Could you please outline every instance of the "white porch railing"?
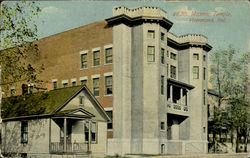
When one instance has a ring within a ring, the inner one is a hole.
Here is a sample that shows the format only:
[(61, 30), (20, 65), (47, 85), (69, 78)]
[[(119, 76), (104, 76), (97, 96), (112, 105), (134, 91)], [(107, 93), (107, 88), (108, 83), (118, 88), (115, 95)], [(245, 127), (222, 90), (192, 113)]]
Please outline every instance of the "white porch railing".
[(171, 102), (168, 102), (167, 104), (167, 108), (173, 111), (180, 112), (184, 112), (185, 113), (189, 111), (189, 107), (187, 105), (183, 105)]
[(51, 144), (50, 149), (51, 153), (64, 153), (62, 152), (66, 153), (64, 152), (69, 153), (81, 153), (88, 152), (88, 144), (84, 143), (67, 143), (66, 146), (66, 150), (64, 150), (64, 144), (60, 142), (51, 142)]

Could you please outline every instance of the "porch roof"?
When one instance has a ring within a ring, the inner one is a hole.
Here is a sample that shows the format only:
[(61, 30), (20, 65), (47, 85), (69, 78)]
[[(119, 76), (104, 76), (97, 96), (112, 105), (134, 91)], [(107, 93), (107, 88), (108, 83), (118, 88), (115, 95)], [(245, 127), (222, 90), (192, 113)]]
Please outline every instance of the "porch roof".
[(169, 83), (176, 86), (186, 88), (190, 90), (196, 87), (194, 87), (194, 86), (183, 82), (168, 78), (168, 83)]

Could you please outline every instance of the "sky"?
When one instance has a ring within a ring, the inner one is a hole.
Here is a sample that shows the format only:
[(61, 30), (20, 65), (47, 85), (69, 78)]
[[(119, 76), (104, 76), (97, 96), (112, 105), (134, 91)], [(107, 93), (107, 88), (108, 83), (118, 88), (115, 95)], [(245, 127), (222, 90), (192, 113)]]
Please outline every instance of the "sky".
[(41, 38), (45, 37), (91, 23), (112, 17), (112, 10), (114, 6), (124, 6), (129, 8), (133, 8), (141, 6), (152, 6), (159, 7), (167, 12), (167, 19), (174, 23), (170, 31), (171, 32), (177, 35), (188, 34), (204, 34), (208, 39), (208, 43), (213, 47), (213, 51), (226, 48), (231, 45), (240, 51), (249, 51), (250, 19), (249, 17), (250, 13), (249, 2), (247, 1), (216, 2), (210, 1), (201, 2), (193, 1), (119, 1), (38, 1), (41, 11), (39, 16), (35, 21), (38, 27), (38, 37)]

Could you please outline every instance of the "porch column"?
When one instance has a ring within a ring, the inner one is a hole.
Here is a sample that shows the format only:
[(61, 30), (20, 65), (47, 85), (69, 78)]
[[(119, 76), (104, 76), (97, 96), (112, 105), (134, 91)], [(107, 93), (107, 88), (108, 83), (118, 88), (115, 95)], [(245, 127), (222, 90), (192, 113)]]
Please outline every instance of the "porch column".
[(91, 137), (91, 121), (89, 121), (88, 124), (89, 128), (88, 129), (88, 152), (91, 152), (91, 140), (92, 142)]
[(173, 85), (170, 84), (170, 102), (173, 102)]
[(184, 97), (184, 105), (187, 105), (187, 99), (188, 91), (186, 89), (186, 95)]
[(67, 132), (67, 120), (68, 119), (64, 118), (64, 136), (63, 134), (64, 138), (64, 149), (63, 147), (64, 151), (65, 153), (67, 151), (66, 147), (67, 149), (67, 142), (66, 138)]
[(171, 131), (172, 139), (175, 140), (179, 140), (179, 127), (178, 120), (173, 120), (173, 125), (172, 123)]
[(184, 89), (180, 88), (180, 104), (183, 105), (183, 90)]

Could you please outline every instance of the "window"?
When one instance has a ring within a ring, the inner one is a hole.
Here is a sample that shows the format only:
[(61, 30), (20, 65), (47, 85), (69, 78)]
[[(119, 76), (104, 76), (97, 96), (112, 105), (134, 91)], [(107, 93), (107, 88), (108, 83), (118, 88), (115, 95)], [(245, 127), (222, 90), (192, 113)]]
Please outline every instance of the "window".
[(206, 90), (204, 90), (203, 93), (203, 104), (206, 105)]
[(197, 66), (193, 66), (193, 79), (199, 79), (199, 67)]
[(171, 59), (176, 60), (176, 54), (171, 52), (170, 57)]
[[(97, 140), (97, 123), (93, 122), (90, 124), (91, 125), (90, 129), (91, 133), (91, 142), (96, 142)], [(85, 141), (89, 141), (89, 123), (87, 121), (84, 125), (85, 137)]]
[(164, 41), (164, 38), (165, 34), (161, 32), (161, 40)]
[(147, 37), (149, 39), (154, 39), (155, 37), (155, 31), (153, 30), (148, 30)]
[(84, 104), (84, 96), (79, 96), (79, 104), (82, 105)]
[(167, 78), (169, 75), (169, 64), (167, 64)]
[(76, 81), (72, 81), (72, 83), (71, 81), (72, 87), (76, 86)]
[(94, 51), (93, 54), (93, 66), (99, 66), (100, 64), (100, 51), (98, 50), (96, 51)]
[(86, 85), (87, 84), (87, 80), (86, 79), (84, 80), (80, 80), (81, 84), (82, 85)]
[(106, 76), (105, 79), (105, 94), (107, 95), (111, 95), (112, 93), (112, 76)]
[(150, 62), (154, 62), (155, 60), (155, 50), (154, 46), (148, 46), (147, 51), (147, 61)]
[(81, 68), (83, 69), (87, 69), (88, 65), (87, 57), (87, 53), (83, 54), (81, 54)]
[(113, 116), (112, 115), (112, 111), (106, 111), (107, 114), (111, 120), (107, 123), (107, 129), (112, 129), (112, 120)]
[(33, 85), (29, 85), (28, 88), (29, 94), (33, 94), (34, 90), (34, 86)]
[(167, 57), (169, 57), (169, 51), (167, 51)]
[(11, 87), (10, 90), (10, 95), (13, 96), (15, 95), (15, 87)]
[(27, 153), (21, 153), (21, 158), (27, 158)]
[(203, 60), (205, 63), (206, 59), (206, 55), (203, 55)]
[(164, 92), (164, 76), (161, 76), (161, 80), (160, 87), (161, 93), (163, 96)]
[(21, 124), (21, 143), (28, 143), (28, 122), (26, 121), (22, 121)]
[(161, 49), (161, 64), (164, 64), (165, 63), (165, 59), (164, 55), (165, 51), (162, 47)]
[(199, 54), (195, 53), (193, 55), (193, 60), (199, 60)]
[(67, 82), (63, 82), (62, 85), (63, 89), (64, 88), (68, 87), (68, 83)]
[(171, 65), (170, 70), (170, 77), (176, 79), (176, 67)]
[(206, 68), (204, 66), (203, 71), (203, 78), (205, 81), (206, 77)]
[(165, 122), (160, 122), (160, 128), (161, 130), (165, 130)]
[(53, 80), (52, 85), (53, 90), (57, 89), (57, 81), (54, 81)]
[(105, 49), (105, 64), (111, 64), (112, 62), (112, 48), (109, 48)]
[(93, 81), (93, 92), (94, 96), (99, 96), (99, 78), (94, 78)]

